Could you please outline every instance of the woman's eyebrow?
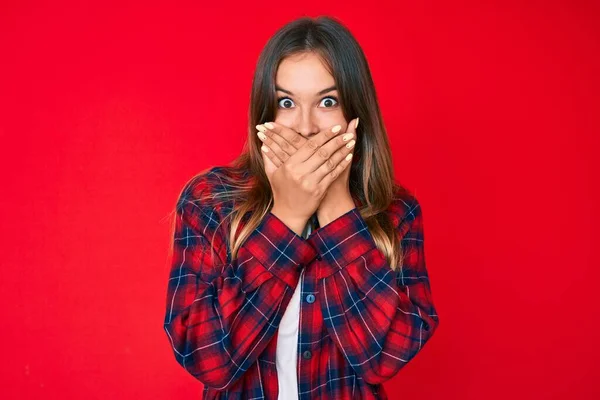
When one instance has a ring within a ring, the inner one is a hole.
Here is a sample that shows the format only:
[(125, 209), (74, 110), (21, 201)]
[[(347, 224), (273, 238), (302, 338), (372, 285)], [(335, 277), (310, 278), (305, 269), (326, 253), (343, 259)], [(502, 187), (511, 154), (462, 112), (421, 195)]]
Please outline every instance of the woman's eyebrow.
[[(317, 95), (318, 96), (329, 92), (337, 89), (335, 85), (333, 86), (329, 87), (318, 92)], [(281, 91), (293, 96), (294, 95), (292, 92), (282, 88), (278, 86), (275, 86), (276, 90)]]

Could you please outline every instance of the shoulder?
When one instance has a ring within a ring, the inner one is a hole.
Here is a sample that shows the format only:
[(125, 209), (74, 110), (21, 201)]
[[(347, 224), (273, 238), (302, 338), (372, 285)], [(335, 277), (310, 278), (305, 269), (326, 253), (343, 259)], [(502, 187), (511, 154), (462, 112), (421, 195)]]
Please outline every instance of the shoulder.
[(421, 209), (421, 205), (415, 194), (406, 188), (400, 185), (396, 185), (393, 199), (389, 209), (390, 217), (395, 227), (399, 227), (404, 224), (409, 224), (416, 219), (421, 217), (422, 210)]
[(202, 225), (205, 227), (213, 224), (217, 225), (221, 219), (223, 210), (229, 208), (228, 201), (222, 199), (221, 194), (225, 193), (229, 190), (230, 186), (229, 182), (235, 178), (230, 168), (226, 166), (214, 166), (200, 172), (188, 180), (183, 186), (178, 197), (176, 204), (177, 212), (184, 216), (195, 225)]
[(203, 204), (210, 204), (219, 197), (219, 194), (228, 190), (228, 186), (226, 182), (230, 181), (232, 177), (232, 172), (227, 166), (214, 166), (202, 171), (191, 178), (186, 182), (181, 190), (177, 203), (177, 207), (183, 207), (187, 203), (191, 201), (197, 202), (201, 200)]

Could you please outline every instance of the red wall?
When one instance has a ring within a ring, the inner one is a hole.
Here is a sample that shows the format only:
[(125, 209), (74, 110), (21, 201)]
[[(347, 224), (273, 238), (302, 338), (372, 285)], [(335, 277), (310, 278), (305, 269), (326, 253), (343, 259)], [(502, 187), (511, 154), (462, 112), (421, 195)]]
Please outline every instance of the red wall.
[(592, 253), (592, 240), (598, 221), (598, 178), (591, 182), (598, 163), (599, 108), (599, 5), (594, 1), (394, 2), (373, 6), (374, 2), (279, 2), (264, 10), (252, 3), (235, 7), (225, 2), (207, 6), (115, 2), (93, 5), (6, 1), (0, 5), (0, 101), (2, 245), (0, 383), (3, 398), (18, 399), (151, 399), (200, 398), (201, 385), (176, 363), (162, 327), (166, 298), (170, 217), (178, 192), (189, 177), (208, 166), (225, 164), (240, 152), (244, 140), (250, 84), (258, 54), (270, 35), (284, 23), (303, 14), (338, 16), (354, 33), (366, 52), (391, 138), (399, 180), (416, 192), (424, 211), (428, 268), (441, 325), (430, 343), (385, 387), (394, 399), (590, 399), (599, 397), (598, 256)]

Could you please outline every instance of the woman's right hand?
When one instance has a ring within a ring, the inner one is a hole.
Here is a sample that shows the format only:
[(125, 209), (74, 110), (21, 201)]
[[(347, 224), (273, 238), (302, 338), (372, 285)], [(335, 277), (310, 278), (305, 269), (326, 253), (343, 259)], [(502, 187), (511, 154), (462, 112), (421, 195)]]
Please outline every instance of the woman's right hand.
[(279, 167), (275, 167), (271, 160), (263, 153), (263, 158), (272, 190), (274, 203), (271, 212), (281, 219), (294, 225), (301, 231), (307, 221), (318, 208), (327, 191), (330, 184), (351, 164), (351, 160), (345, 157), (353, 151), (345, 145), (351, 142), (342, 141), (341, 126), (337, 125), (322, 131), (307, 141)]

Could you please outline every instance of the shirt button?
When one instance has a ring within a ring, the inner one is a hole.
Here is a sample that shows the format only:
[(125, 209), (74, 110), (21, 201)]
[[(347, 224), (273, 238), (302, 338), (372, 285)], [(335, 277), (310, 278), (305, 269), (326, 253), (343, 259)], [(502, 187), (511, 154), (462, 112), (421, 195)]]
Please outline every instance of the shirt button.
[(321, 261), (322, 259), (321, 255), (317, 255), (316, 259), (317, 257), (317, 260)]
[(310, 359), (312, 355), (311, 351), (307, 350), (305, 352), (304, 350), (303, 357), (306, 359)]
[(315, 300), (315, 296), (312, 294), (310, 294), (306, 296), (306, 301), (309, 303), (313, 303)]

